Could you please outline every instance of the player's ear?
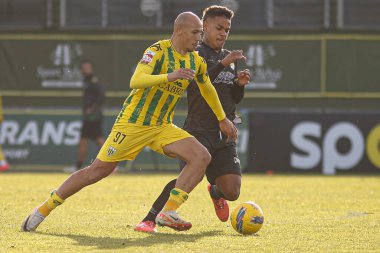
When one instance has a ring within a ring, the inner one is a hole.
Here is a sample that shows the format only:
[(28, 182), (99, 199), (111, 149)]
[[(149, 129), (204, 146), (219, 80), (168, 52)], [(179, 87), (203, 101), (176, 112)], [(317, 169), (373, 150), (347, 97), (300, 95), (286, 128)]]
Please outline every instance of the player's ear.
[(207, 31), (208, 27), (209, 24), (207, 20), (204, 20), (203, 23), (203, 31)]

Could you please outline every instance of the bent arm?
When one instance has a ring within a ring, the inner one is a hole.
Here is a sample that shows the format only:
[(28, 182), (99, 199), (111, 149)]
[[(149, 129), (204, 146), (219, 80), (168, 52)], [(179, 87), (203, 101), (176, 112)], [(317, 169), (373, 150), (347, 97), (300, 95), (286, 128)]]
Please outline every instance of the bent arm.
[(133, 89), (146, 88), (150, 87), (155, 86), (162, 83), (168, 82), (168, 74), (166, 74), (152, 75), (152, 70), (153, 70), (151, 66), (142, 64), (138, 64), (134, 73), (131, 78), (130, 83), (130, 87)]

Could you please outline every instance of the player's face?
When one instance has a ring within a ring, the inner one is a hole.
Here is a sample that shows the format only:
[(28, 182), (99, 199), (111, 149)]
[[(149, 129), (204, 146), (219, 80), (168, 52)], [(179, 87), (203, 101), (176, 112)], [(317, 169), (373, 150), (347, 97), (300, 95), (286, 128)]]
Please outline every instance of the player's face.
[(188, 25), (184, 30), (183, 33), (183, 44), (187, 51), (190, 52), (194, 51), (201, 40), (201, 37), (203, 32), (202, 25), (202, 24), (199, 19), (198, 21)]
[(229, 34), (231, 26), (231, 20), (223, 16), (216, 16), (218, 17), (207, 18), (204, 22), (203, 26), (204, 30), (204, 41), (212, 48), (216, 50), (219, 50), (223, 48)]
[(90, 63), (86, 63), (88, 62), (84, 63), (81, 66), (81, 72), (83, 76), (91, 76), (93, 73), (92, 64)]

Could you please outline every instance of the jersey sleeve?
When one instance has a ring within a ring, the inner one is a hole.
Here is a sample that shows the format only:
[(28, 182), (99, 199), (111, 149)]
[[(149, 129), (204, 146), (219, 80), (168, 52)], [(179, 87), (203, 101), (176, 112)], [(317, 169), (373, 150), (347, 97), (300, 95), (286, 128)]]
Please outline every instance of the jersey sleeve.
[(199, 69), (195, 78), (195, 80), (203, 97), (214, 113), (219, 121), (220, 121), (226, 117), (226, 115), (223, 109), (218, 96), (215, 88), (212, 84), (208, 75), (207, 70), (207, 66), (205, 60), (202, 58)]
[(145, 88), (154, 86), (168, 81), (168, 75), (166, 72), (165, 74), (155, 73), (155, 68), (157, 64), (162, 64), (163, 50), (161, 45), (158, 41), (158, 43), (154, 44), (145, 50), (145, 51), (135, 70), (135, 71), (131, 78), (130, 85), (131, 89)]

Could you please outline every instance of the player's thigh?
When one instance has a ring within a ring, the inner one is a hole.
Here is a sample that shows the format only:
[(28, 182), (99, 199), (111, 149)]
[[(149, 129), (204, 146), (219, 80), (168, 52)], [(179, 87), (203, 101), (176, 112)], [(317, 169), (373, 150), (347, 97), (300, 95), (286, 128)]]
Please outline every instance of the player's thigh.
[(211, 159), (210, 155), (206, 148), (193, 137), (189, 137), (191, 138), (187, 138), (180, 140), (176, 141), (163, 147), (164, 153), (168, 156), (180, 159), (186, 163), (198, 162), (205, 163), (209, 163)]
[(122, 127), (114, 127), (100, 150), (97, 157), (100, 160), (104, 162), (117, 162), (127, 160), (133, 160), (144, 147), (147, 146), (155, 134), (154, 131), (150, 131), (152, 128), (129, 125)]
[(171, 157), (180, 159), (187, 163), (194, 160), (195, 157), (197, 157), (201, 160), (209, 160), (210, 156), (206, 148), (197, 140), (190, 134), (184, 130), (172, 124), (168, 125), (157, 135), (149, 146), (149, 147), (155, 151)]
[[(211, 156), (212, 156), (213, 152), (213, 150), (211, 142), (207, 135), (200, 134), (188, 132), (191, 134), (207, 149)], [(179, 163), (178, 161), (180, 172), (186, 166), (186, 162), (180, 159), (179, 158)]]
[(236, 175), (240, 177), (241, 175), (241, 170), (240, 161), (237, 154), (236, 147), (237, 146), (231, 145), (213, 151), (212, 155), (212, 159), (206, 170), (206, 175), (208, 180), (211, 184), (215, 184), (215, 181), (218, 177), (230, 174)]

